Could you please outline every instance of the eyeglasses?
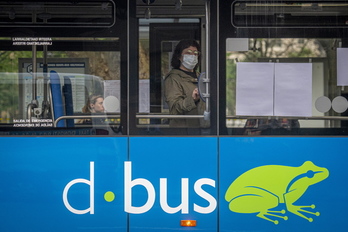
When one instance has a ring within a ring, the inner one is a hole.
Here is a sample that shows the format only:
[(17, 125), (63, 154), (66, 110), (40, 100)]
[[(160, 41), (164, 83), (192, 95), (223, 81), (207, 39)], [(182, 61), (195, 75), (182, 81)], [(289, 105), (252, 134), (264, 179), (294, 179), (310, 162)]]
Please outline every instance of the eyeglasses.
[(187, 50), (187, 51), (182, 54), (192, 55), (199, 56), (200, 54), (200, 52), (196, 50), (194, 51), (190, 49)]

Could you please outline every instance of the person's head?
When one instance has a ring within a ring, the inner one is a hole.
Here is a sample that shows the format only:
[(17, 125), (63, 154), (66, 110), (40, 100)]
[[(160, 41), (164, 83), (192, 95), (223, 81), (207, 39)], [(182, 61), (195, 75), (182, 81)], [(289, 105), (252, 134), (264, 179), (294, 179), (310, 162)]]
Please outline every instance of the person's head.
[(102, 113), (104, 112), (104, 108), (103, 103), (104, 99), (101, 95), (97, 95), (95, 96), (91, 96), (89, 105), (91, 112), (96, 113)]
[(92, 95), (88, 100), (86, 105), (83, 107), (82, 112), (85, 113), (100, 113), (104, 112), (104, 108), (103, 104), (104, 98), (100, 95)]
[(188, 39), (184, 40), (181, 40), (177, 45), (175, 49), (172, 57), (171, 64), (172, 67), (177, 69), (181, 68), (181, 69), (189, 71), (196, 70), (199, 65), (200, 59), (200, 46), (197, 41)]

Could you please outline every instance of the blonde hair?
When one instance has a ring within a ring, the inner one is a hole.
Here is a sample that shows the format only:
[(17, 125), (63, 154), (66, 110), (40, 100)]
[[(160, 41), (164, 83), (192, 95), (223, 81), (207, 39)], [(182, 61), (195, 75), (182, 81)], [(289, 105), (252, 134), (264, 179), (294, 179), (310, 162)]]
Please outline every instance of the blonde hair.
[(98, 98), (103, 98), (103, 96), (101, 95), (91, 95), (88, 99), (86, 105), (82, 108), (82, 112), (85, 113), (91, 113), (91, 109), (90, 105), (93, 104), (95, 104)]

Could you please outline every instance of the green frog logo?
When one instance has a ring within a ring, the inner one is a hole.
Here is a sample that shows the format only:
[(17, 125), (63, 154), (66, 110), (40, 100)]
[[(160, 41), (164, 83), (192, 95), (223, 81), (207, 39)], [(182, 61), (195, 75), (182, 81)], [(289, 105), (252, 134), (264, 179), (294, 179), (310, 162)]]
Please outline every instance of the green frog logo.
[[(297, 167), (274, 165), (269, 165), (257, 167), (245, 172), (236, 179), (229, 187), (225, 194), (225, 200), (229, 202), (229, 208), (232, 212), (241, 213), (257, 213), (256, 216), (274, 223), (278, 224), (279, 220), (271, 220), (272, 216), (288, 221), (288, 217), (283, 215), (288, 211), (311, 222), (314, 220), (304, 214), (309, 214), (319, 216), (320, 212), (313, 212), (304, 209), (314, 209), (316, 205), (311, 205), (299, 206), (294, 204), (307, 190), (309, 186), (322, 181), (329, 176), (329, 171), (325, 168), (317, 166), (310, 161), (306, 161), (301, 166)], [(271, 210), (283, 202), (285, 209), (279, 211)]]

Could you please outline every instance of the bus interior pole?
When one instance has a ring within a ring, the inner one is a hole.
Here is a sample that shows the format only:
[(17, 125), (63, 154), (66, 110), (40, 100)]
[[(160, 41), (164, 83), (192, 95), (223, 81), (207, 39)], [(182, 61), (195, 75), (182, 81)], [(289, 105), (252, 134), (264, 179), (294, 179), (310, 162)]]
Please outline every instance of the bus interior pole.
[[(36, 45), (32, 45), (32, 103), (34, 108), (38, 107), (37, 100), (36, 76), (37, 68), (37, 58), (36, 60), (37, 54), (37, 47)], [(35, 10), (33, 10), (32, 15), (32, 23), (36, 24), (36, 14)]]
[[(43, 98), (42, 107), (42, 112), (41, 114), (43, 118), (49, 118), (51, 117), (50, 112), (50, 107), (48, 99), (48, 75), (47, 77), (48, 69), (48, 61), (47, 57), (48, 53), (48, 46), (44, 44), (43, 49), (43, 88), (44, 86), (43, 93)], [(48, 18), (43, 18), (44, 24), (48, 24), (47, 23)], [(45, 8), (45, 13), (49, 13), (47, 11), (47, 8)]]
[(32, 45), (32, 102), (33, 104), (36, 103), (37, 98), (36, 81), (37, 63), (37, 58), (36, 60), (37, 53), (37, 49), (36, 45)]
[(31, 103), (28, 104), (27, 109), (27, 119), (31, 120), (33, 115), (34, 115), (35, 108), (39, 107), (38, 106), (36, 84), (36, 52), (36, 45), (32, 45), (32, 81), (31, 85), (32, 89), (32, 98)]
[[(32, 100), (30, 105), (29, 108), (31, 108), (29, 117), (30, 116), (32, 116), (32, 111), (36, 108), (38, 107), (37, 94), (37, 47), (36, 45), (32, 45)], [(35, 23), (36, 23), (36, 14), (34, 10), (32, 17), (32, 22)], [(38, 114), (34, 112), (34, 116)], [(31, 120), (31, 117), (30, 118)]]
[(206, 87), (206, 109), (204, 113), (204, 119), (207, 120), (210, 118), (210, 99), (209, 91), (210, 65), (210, 34), (209, 36), (210, 30), (210, 0), (206, 0), (205, 5), (205, 14), (206, 18), (205, 22), (206, 26), (205, 25), (206, 35), (205, 33), (206, 40), (205, 38), (206, 44), (206, 73), (205, 77), (206, 79), (205, 83)]
[(48, 49), (47, 45), (44, 45), (43, 48), (43, 71), (44, 93), (42, 105), (42, 117), (44, 118), (48, 118), (49, 116), (49, 107), (47, 93), (48, 92), (47, 89), (48, 79), (47, 75), (48, 71), (47, 57)]

